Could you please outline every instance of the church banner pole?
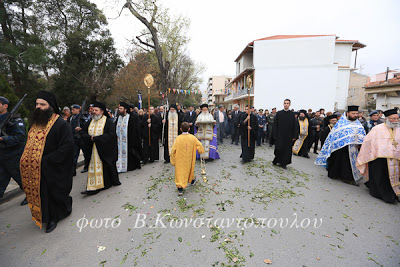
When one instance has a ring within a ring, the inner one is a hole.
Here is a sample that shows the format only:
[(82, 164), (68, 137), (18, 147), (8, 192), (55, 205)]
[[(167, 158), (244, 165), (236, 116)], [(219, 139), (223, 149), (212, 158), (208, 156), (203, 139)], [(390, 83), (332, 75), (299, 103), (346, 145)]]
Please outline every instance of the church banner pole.
[[(150, 87), (153, 85), (154, 81), (154, 80), (151, 74), (146, 74), (145, 78), (144, 79), (144, 84), (147, 86), (148, 90), (148, 119), (150, 119), (150, 114), (149, 110), (150, 106)], [(150, 137), (151, 131), (150, 127), (148, 127), (149, 143), (149, 148), (151, 145), (151, 139)]]
[[(248, 93), (248, 116), (249, 114), (248, 126), (249, 128), (250, 126), (250, 116), (251, 118), (250, 114), (251, 110), (250, 99), (250, 89), (252, 85), (252, 81), (250, 76), (247, 76), (246, 82)], [(248, 128), (248, 147), (250, 147), (250, 129)]]

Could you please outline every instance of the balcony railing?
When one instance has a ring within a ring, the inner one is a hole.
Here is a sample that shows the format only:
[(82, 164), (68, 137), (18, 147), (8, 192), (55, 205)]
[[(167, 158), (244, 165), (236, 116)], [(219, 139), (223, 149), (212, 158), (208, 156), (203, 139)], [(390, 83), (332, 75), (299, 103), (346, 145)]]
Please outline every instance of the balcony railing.
[[(248, 93), (248, 89), (246, 88), (242, 89), (244, 90), (238, 90), (238, 92), (234, 92), (233, 94), (233, 98), (239, 97), (245, 95), (249, 94)], [(253, 86), (250, 90), (250, 94), (254, 94), (254, 89)]]

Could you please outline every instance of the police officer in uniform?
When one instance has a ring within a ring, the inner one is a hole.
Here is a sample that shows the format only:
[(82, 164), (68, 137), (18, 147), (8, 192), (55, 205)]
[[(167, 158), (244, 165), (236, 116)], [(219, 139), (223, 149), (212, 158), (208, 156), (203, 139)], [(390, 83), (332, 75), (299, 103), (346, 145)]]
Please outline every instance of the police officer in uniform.
[[(11, 178), (13, 178), (18, 184), (22, 191), (23, 190), (20, 172), (20, 159), (24, 149), (26, 137), (26, 132), (24, 122), (21, 118), (17, 118), (13, 117), (5, 127), (1, 137), (0, 135), (0, 198), (2, 198)], [(0, 125), (5, 120), (8, 115), (8, 107), (9, 101), (6, 97), (0, 96)], [(21, 205), (25, 205), (28, 203), (26, 198), (21, 203)]]

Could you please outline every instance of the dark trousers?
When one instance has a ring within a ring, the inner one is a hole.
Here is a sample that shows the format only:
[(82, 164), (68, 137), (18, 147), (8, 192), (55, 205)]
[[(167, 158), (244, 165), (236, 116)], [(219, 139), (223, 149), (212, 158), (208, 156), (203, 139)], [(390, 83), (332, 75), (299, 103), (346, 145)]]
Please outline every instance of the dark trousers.
[(12, 178), (17, 182), (21, 189), (23, 189), (22, 184), (20, 172), (20, 165), (19, 167), (20, 160), (19, 162), (20, 157), (12, 157), (8, 159), (1, 159), (0, 162), (0, 198), (3, 197), (5, 191), (9, 183), (11, 178)]
[(268, 142), (267, 135), (268, 137), (268, 129), (265, 131), (263, 131), (262, 139), (262, 143), (266, 142), (264, 141)]
[[(83, 143), (81, 139), (79, 138), (74, 138), (74, 151), (73, 155), (74, 171), (75, 171), (77, 165), (78, 157), (79, 159), (80, 150), (84, 151), (83, 147)], [(86, 157), (85, 158), (86, 160)]]
[(217, 128), (217, 136), (218, 142), (222, 144), (223, 143), (223, 139), (225, 136), (225, 129), (224, 124), (219, 124), (219, 126)]
[(257, 143), (258, 146), (262, 145), (261, 144), (261, 140), (262, 142), (264, 131), (263, 133), (263, 128), (258, 128)]
[(239, 139), (240, 128), (234, 125), (232, 127), (232, 143), (235, 143), (235, 145), (238, 145)]
[(314, 152), (315, 153), (317, 153), (317, 151), (320, 139), (320, 135), (321, 131), (315, 131), (313, 136)]

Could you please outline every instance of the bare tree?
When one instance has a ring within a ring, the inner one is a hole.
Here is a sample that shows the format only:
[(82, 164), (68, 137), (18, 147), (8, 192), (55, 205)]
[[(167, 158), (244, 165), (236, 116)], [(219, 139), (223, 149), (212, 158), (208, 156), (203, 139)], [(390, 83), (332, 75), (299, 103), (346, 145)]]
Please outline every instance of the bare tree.
[(167, 69), (164, 63), (163, 53), (162, 48), (160, 44), (159, 38), (158, 31), (155, 25), (163, 14), (162, 10), (157, 3), (157, 0), (152, 1), (146, 0), (141, 0), (137, 2), (134, 2), (130, 0), (127, 0), (124, 6), (126, 8), (141, 22), (145, 25), (151, 36), (151, 43), (147, 40), (142, 39), (147, 33), (135, 37), (140, 44), (145, 46), (144, 50), (151, 51), (148, 49), (154, 49), (157, 59), (160, 72), (161, 90), (165, 92), (167, 89), (168, 84), (167, 77)]

